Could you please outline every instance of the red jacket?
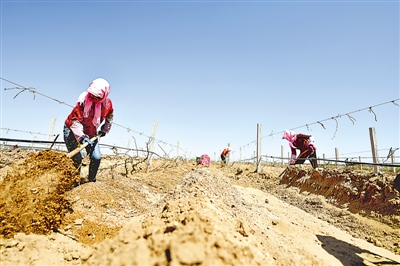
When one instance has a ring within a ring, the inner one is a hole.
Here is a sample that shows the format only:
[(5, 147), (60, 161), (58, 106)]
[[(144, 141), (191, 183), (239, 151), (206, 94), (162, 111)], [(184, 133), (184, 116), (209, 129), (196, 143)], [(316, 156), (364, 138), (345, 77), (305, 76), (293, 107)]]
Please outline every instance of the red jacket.
[[(310, 135), (301, 134), (297, 134), (297, 135), (296, 139), (292, 142), (293, 147), (294, 146), (302, 152), (306, 150), (308, 150), (312, 153), (311, 154), (315, 152), (316, 149), (313, 143), (309, 141)], [(296, 149), (292, 147), (291, 146), (292, 154), (296, 155)]]
[(226, 157), (227, 155), (230, 151), (231, 150), (225, 149), (224, 149), (221, 154), (221, 156)]
[[(77, 103), (65, 121), (65, 125), (73, 132), (77, 141), (81, 141), (85, 137), (91, 138), (97, 134), (97, 128), (93, 124), (94, 108), (91, 108), (89, 115), (85, 118), (83, 115), (84, 111), (84, 103)], [(113, 109), (112, 102), (108, 97), (102, 104), (100, 119), (100, 123), (101, 125), (105, 119), (105, 123), (102, 125), (100, 130), (105, 133), (109, 132), (111, 128), (111, 124), (113, 117)]]

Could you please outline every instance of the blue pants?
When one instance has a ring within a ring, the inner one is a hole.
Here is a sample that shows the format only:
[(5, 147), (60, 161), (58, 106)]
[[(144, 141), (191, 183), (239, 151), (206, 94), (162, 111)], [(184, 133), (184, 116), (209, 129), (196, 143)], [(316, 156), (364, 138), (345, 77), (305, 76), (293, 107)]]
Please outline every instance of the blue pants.
[[(88, 179), (92, 182), (96, 182), (96, 177), (99, 167), (101, 159), (101, 154), (97, 139), (92, 146), (88, 146), (85, 148), (87, 153), (90, 157), (89, 172)], [(79, 145), (72, 131), (65, 125), (63, 131), (64, 135), (64, 139), (68, 152), (75, 150)], [(78, 170), (78, 174), (80, 172), (82, 161), (82, 156), (81, 151), (71, 158), (73, 159), (74, 165)]]

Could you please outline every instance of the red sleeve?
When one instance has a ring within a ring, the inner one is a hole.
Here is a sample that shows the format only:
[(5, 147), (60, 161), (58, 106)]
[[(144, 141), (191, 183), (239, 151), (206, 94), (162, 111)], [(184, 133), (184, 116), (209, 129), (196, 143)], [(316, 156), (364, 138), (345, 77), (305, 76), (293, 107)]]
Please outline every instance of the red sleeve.
[(103, 131), (105, 133), (109, 133), (110, 130), (112, 125), (113, 116), (113, 112), (114, 110), (112, 105), (112, 101), (109, 99), (108, 98), (104, 104), (103, 103), (102, 114), (102, 119), (100, 120), (104, 121), (105, 120), (104, 124), (101, 127), (101, 131)]
[(297, 155), (297, 152), (295, 148), (291, 147), (290, 146), (291, 150), (291, 154), (295, 156)]
[[(113, 107), (112, 102), (108, 97), (103, 104), (102, 112), (102, 116), (101, 121), (102, 121), (107, 118), (110, 117), (110, 114), (113, 114), (114, 111)], [(111, 122), (110, 119), (109, 120), (108, 118), (109, 122)]]
[(82, 105), (79, 103), (78, 102), (71, 112), (65, 121), (66, 126), (69, 128), (71, 128), (71, 126), (74, 120), (82, 123), (83, 119), (83, 105)]

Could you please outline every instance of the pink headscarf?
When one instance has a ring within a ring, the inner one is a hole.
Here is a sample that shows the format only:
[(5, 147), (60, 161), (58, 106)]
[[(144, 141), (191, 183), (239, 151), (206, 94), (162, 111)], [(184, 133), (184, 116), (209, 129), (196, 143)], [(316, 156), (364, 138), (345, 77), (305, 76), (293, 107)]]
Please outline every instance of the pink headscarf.
[(282, 139), (287, 139), (285, 140), (289, 141), (289, 145), (294, 148), (297, 148), (295, 147), (294, 147), (292, 143), (294, 142), (297, 136), (297, 134), (293, 131), (289, 130), (285, 130), (287, 131), (284, 131), (282, 135)]
[[(92, 121), (94, 126), (97, 128), (100, 124), (101, 106), (102, 104), (108, 96), (110, 91), (110, 85), (105, 79), (101, 78), (97, 78), (91, 82), (88, 89), (79, 96), (77, 102), (80, 103), (84, 103), (84, 118), (88, 117), (90, 110), (94, 104), (94, 116)], [(101, 99), (98, 101), (94, 101), (90, 95), (96, 96)]]

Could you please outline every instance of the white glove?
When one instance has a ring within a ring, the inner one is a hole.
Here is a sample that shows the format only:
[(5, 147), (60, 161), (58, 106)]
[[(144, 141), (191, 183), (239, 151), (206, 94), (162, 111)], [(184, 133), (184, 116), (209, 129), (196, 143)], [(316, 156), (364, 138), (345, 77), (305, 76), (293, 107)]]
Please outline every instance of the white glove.
[(290, 164), (294, 164), (294, 163), (296, 160), (296, 156), (297, 155), (293, 154), (291, 156)]

